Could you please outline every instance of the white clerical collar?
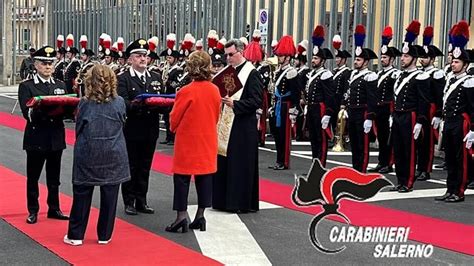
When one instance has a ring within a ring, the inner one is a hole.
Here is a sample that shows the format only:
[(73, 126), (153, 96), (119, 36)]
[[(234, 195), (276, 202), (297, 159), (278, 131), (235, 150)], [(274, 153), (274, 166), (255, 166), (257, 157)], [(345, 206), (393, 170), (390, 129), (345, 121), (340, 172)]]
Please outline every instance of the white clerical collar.
[(236, 69), (243, 65), (248, 61), (244, 60), (243, 61), (243, 62), (236, 66), (235, 69)]

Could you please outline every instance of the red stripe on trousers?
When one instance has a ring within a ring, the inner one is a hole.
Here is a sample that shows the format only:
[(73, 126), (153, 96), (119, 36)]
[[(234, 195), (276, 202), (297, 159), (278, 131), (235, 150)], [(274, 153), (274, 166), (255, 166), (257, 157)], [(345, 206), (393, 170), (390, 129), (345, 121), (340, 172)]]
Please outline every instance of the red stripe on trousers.
[[(430, 126), (429, 135), (429, 152), (428, 159), (425, 171), (429, 173), (431, 173), (432, 172), (434, 156), (435, 135), (435, 131), (436, 131), (433, 127)], [(432, 120), (436, 111), (436, 106), (433, 102), (430, 105), (430, 111), (428, 123), (431, 123)]]
[[(459, 189), (459, 192), (458, 196), (463, 198), (468, 178), (468, 160), (471, 158), (468, 158), (469, 153), (467, 148), (463, 147), (463, 159), (462, 180), (461, 185)], [(467, 113), (463, 113), (463, 129), (464, 137), (470, 130), (470, 119), (468, 114)], [(464, 146), (464, 143), (461, 144)]]

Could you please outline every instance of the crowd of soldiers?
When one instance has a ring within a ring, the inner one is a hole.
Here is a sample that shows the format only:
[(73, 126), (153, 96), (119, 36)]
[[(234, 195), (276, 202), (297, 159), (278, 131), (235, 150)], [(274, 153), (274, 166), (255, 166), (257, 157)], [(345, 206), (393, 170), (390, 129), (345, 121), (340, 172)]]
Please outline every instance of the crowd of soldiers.
[[(468, 41), (469, 31), (467, 23), (462, 21), (452, 27), (449, 33), (449, 42), (448, 64), (442, 69), (435, 67), (437, 58), (445, 55), (432, 43), (434, 30), (430, 25), (425, 28), (423, 34), (423, 45), (416, 45), (416, 40), (420, 31), (420, 23), (414, 20), (406, 29), (405, 39), (400, 50), (389, 45), (393, 35), (391, 26), (386, 27), (381, 35), (382, 43), (379, 57), (373, 50), (364, 47), (365, 27), (357, 24), (354, 34), (355, 55), (343, 49), (340, 35), (333, 36), (332, 42), (333, 50), (323, 47), (325, 36), (324, 26), (318, 25), (315, 29), (310, 43), (304, 40), (295, 45), (291, 36), (284, 36), (278, 41), (272, 41), (272, 55), (266, 55), (260, 44), (260, 32), (256, 29), (249, 39), (241, 38), (246, 47), (243, 53), (246, 59), (252, 62), (261, 75), (265, 90), (261, 108), (257, 112), (260, 145), (264, 146), (267, 132), (271, 133), (275, 141), (277, 153), (276, 163), (268, 167), (277, 171), (290, 168), (290, 152), (292, 139), (301, 140), (309, 139), (313, 158), (318, 158), (325, 167), (329, 147), (336, 132), (340, 140), (346, 130), (350, 144), (353, 168), (361, 172), (372, 172), (387, 173), (395, 171), (399, 182), (392, 190), (402, 193), (412, 191), (415, 180), (422, 181), (430, 179), (436, 145), (445, 151), (444, 166), (448, 173), (446, 194), (435, 199), (450, 202), (463, 201), (466, 187), (473, 188), (473, 170), (472, 145), (474, 137), (474, 69), (471, 64), (474, 60), (474, 52), (465, 48)], [(128, 90), (134, 89), (134, 72), (130, 70), (129, 53), (124, 50), (124, 40), (120, 37), (112, 44), (111, 36), (104, 33), (100, 36), (97, 56), (88, 46), (87, 36), (80, 37), (80, 51), (74, 47), (74, 38), (71, 34), (66, 37), (59, 35), (57, 39), (57, 59), (53, 78), (65, 81), (68, 93), (84, 94), (82, 81), (87, 70), (95, 64), (109, 65), (119, 77), (119, 94), (121, 85)], [(178, 46), (176, 33), (166, 35), (166, 49), (157, 54), (158, 38), (154, 36), (147, 41), (140, 39), (147, 48), (146, 60), (148, 76), (143, 84), (150, 84), (150, 92), (165, 94), (174, 94), (190, 81), (185, 70), (186, 58), (194, 50), (204, 50), (203, 40), (197, 40), (190, 34), (186, 34)], [(221, 37), (212, 29), (207, 36), (208, 51), (212, 59), (212, 70), (216, 74), (225, 67), (227, 57), (224, 53), (225, 38)], [(152, 153), (151, 149), (146, 159), (141, 152), (130, 155), (132, 175), (148, 175), (139, 171), (150, 167)], [(154, 136), (140, 145), (152, 147), (158, 135), (147, 129), (146, 118), (134, 127), (128, 127), (129, 135), (143, 135), (147, 132)], [(379, 149), (378, 164), (374, 169), (367, 169), (369, 160), (369, 144), (377, 139)], [(174, 137), (169, 128), (169, 110), (160, 111), (167, 131), (163, 144), (173, 145)], [(378, 59), (380, 70), (376, 72), (369, 70), (374, 59)], [(141, 187), (130, 188), (136, 195), (138, 190), (146, 193), (147, 181)], [(336, 68), (332, 70), (326, 68), (327, 61), (335, 59)], [(148, 208), (144, 197), (140, 201), (142, 210)], [(353, 69), (347, 64), (350, 57), (354, 57)], [(124, 196), (127, 206), (132, 206), (132, 200)], [(346, 129), (338, 123), (342, 118), (346, 121)], [(395, 67), (396, 59), (400, 57), (400, 70)], [(159, 115), (148, 117), (152, 120), (159, 119)], [(312, 49), (312, 57), (308, 58), (308, 49)], [(133, 208), (128, 208), (130, 214), (134, 212)]]

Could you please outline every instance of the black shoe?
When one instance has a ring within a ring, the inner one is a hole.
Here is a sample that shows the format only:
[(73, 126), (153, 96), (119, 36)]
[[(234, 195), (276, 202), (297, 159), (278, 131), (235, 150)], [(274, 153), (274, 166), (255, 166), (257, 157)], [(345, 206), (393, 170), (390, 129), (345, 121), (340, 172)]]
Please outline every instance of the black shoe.
[(435, 201), (443, 201), (452, 196), (453, 194), (446, 192), (444, 195), (440, 196), (434, 198)]
[(69, 217), (63, 214), (60, 210), (55, 210), (57, 211), (48, 211), (47, 218), (62, 220), (69, 220)]
[(165, 230), (168, 232), (172, 232), (174, 233), (178, 232), (179, 229), (181, 229), (181, 232), (184, 233), (188, 232), (188, 223), (187, 219), (184, 219), (180, 221), (181, 222), (170, 224), (172, 225), (167, 226)]
[(378, 164), (377, 166), (368, 170), (368, 172), (379, 172), (383, 167), (382, 165)]
[(154, 213), (154, 209), (145, 204), (140, 206), (138, 205), (137, 204), (136, 211), (137, 212), (139, 212), (148, 214), (152, 214)]
[(170, 141), (166, 144), (171, 146), (174, 145), (174, 141)]
[(286, 167), (282, 164), (278, 164), (274, 166), (273, 170), (285, 170), (289, 168), (287, 167)]
[(474, 181), (470, 182), (467, 186), (467, 189), (474, 189)]
[(204, 217), (199, 217), (201, 218), (196, 219), (191, 223), (189, 225), (189, 229), (200, 229), (200, 231), (206, 231), (206, 221)]
[(37, 213), (33, 213), (35, 214), (29, 214), (29, 215), (26, 220), (27, 223), (30, 224), (35, 224), (37, 221)]
[(430, 179), (430, 173), (426, 172), (422, 172), (422, 174), (416, 179), (419, 181), (425, 181)]
[(406, 186), (401, 186), (398, 191), (400, 193), (407, 193), (413, 191), (413, 188), (409, 188)]
[(279, 164), (273, 164), (275, 165), (270, 165), (269, 164), (268, 169), (273, 169)]
[(138, 214), (136, 208), (131, 205), (126, 205), (125, 208), (125, 213), (129, 215), (136, 215)]
[(458, 202), (462, 202), (464, 201), (464, 197), (460, 197), (454, 194), (451, 195), (451, 196), (445, 199), (445, 202), (452, 203)]
[(418, 178), (422, 173), (422, 171), (418, 170), (416, 170), (415, 174), (415, 178)]
[(167, 140), (163, 141), (160, 141), (159, 144), (168, 144), (169, 141)]
[(439, 169), (444, 169), (446, 166), (446, 162), (441, 162), (443, 163), (434, 166), (434, 168)]
[(388, 190), (391, 191), (397, 191), (403, 186), (401, 185), (397, 185), (392, 187)]
[(386, 167), (382, 167), (378, 172), (382, 174), (385, 174), (393, 172), (393, 167), (391, 166), (384, 166)]

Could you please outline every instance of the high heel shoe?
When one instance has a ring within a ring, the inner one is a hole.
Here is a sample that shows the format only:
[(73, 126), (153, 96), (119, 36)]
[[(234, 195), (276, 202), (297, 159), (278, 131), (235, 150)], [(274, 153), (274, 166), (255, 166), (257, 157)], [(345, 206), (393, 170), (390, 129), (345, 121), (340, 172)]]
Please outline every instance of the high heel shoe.
[(181, 222), (170, 224), (172, 225), (167, 226), (165, 230), (168, 232), (172, 232), (174, 233), (178, 232), (179, 229), (181, 229), (181, 232), (184, 233), (188, 232), (188, 223), (187, 219), (184, 219), (180, 221)]
[(206, 231), (206, 221), (204, 217), (199, 217), (201, 218), (196, 219), (191, 223), (189, 224), (189, 228), (192, 229), (200, 229), (200, 231)]

